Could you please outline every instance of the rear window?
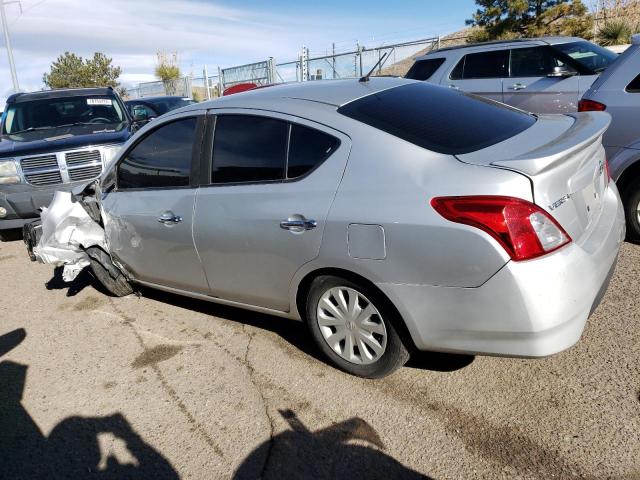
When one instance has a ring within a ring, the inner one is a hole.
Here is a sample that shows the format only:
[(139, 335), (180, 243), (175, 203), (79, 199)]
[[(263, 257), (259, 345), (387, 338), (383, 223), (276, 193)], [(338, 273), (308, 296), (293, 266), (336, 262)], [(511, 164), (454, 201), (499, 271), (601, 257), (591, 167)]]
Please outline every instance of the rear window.
[(435, 152), (454, 155), (468, 153), (488, 147), (521, 133), (535, 123), (537, 117), (483, 98), (423, 82), (418, 82), (390, 89), (358, 99), (339, 108), (339, 113), (424, 148)]
[(425, 81), (432, 77), (432, 76), (444, 62), (446, 60), (443, 58), (434, 58), (436, 59), (431, 59), (416, 61), (410, 69), (406, 75), (405, 78), (417, 80), (421, 81)]

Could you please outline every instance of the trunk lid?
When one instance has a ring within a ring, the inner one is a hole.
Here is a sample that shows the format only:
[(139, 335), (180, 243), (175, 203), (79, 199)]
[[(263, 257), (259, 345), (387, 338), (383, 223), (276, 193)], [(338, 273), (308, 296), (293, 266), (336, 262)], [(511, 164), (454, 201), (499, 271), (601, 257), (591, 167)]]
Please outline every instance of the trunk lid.
[(574, 241), (578, 242), (600, 215), (608, 182), (605, 165), (606, 159), (601, 137), (609, 125), (611, 119), (608, 114), (601, 112), (590, 112), (561, 116), (541, 115), (535, 125), (510, 139), (485, 149), (458, 156), (459, 161), (472, 164), (506, 169), (526, 175), (532, 183), (533, 202), (553, 216), (569, 234)]

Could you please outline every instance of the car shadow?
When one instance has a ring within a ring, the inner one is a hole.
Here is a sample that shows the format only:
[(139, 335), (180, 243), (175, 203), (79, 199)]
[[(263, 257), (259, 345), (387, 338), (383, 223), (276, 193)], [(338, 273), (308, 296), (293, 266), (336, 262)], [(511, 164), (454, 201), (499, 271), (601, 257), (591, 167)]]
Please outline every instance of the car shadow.
[[(274, 316), (235, 307), (231, 307), (145, 287), (140, 287), (139, 293), (145, 297), (158, 302), (217, 317), (236, 323), (250, 326), (274, 333), (279, 336), (285, 341), (305, 354), (321, 362), (326, 363), (326, 359), (313, 342), (305, 324), (299, 321)], [(421, 351), (414, 351), (406, 367), (415, 369), (439, 372), (451, 372), (464, 368), (472, 363), (475, 357), (468, 355)], [(89, 268), (85, 268), (72, 282), (65, 282), (62, 277), (63, 267), (55, 267), (53, 276), (46, 284), (47, 290), (62, 290), (67, 289), (66, 296), (73, 297), (86, 288), (91, 287), (105, 295), (112, 296), (93, 275)]]
[(67, 283), (63, 278), (63, 273), (64, 267), (60, 266), (54, 268), (53, 277), (45, 283), (46, 290), (62, 290), (66, 289), (66, 296), (71, 297), (75, 296), (87, 287), (91, 287), (103, 294), (109, 296), (111, 295), (97, 279), (93, 275), (90, 269), (88, 268), (83, 269), (73, 281)]
[(12, 242), (22, 240), (23, 236), (22, 233), (22, 229), (10, 229), (8, 230), (4, 230), (0, 232), (0, 242)]
[[(84, 479), (89, 478), (101, 480), (132, 479), (178, 479), (178, 475), (167, 459), (145, 442), (121, 413), (100, 417), (71, 416), (58, 423), (46, 437), (24, 406), (22, 400), (29, 366), (3, 359), (0, 363), (0, 459), (0, 478), (16, 480), (65, 479)], [(27, 334), (22, 328), (0, 336), (0, 357), (21, 344)]]
[[(274, 316), (234, 307), (227, 306), (148, 288), (141, 288), (140, 293), (144, 296), (159, 302), (213, 316), (241, 324), (247, 325), (274, 333), (302, 352), (324, 363), (326, 360), (313, 341), (304, 323), (299, 321)], [(433, 352), (415, 351), (406, 366), (410, 368), (441, 372), (450, 372), (464, 368), (474, 362), (475, 356)]]
[(403, 465), (384, 451), (385, 447), (380, 437), (371, 425), (361, 418), (354, 417), (317, 431), (310, 431), (292, 410), (279, 410), (280, 415), (286, 420), (290, 428), (260, 445), (246, 458), (233, 475), (233, 480), (266, 479), (388, 479), (426, 479), (430, 478)]

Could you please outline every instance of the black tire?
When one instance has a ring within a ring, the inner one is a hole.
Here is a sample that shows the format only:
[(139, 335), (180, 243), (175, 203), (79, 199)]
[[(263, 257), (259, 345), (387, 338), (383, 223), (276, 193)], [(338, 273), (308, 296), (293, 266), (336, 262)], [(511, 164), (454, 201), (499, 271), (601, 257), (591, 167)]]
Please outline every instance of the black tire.
[[(410, 356), (409, 351), (398, 334), (397, 325), (401, 320), (395, 310), (381, 294), (373, 289), (336, 276), (320, 276), (312, 282), (308, 293), (305, 307), (306, 311), (305, 320), (313, 338), (319, 348), (333, 365), (342, 370), (353, 375), (366, 378), (382, 378), (392, 373), (406, 363)], [(365, 296), (380, 314), (380, 319), (384, 325), (387, 335), (386, 348), (382, 354), (374, 363), (366, 364), (359, 364), (353, 363), (343, 358), (330, 347), (321, 332), (317, 317), (318, 303), (325, 292), (334, 287), (344, 287), (352, 289)]]
[(624, 206), (627, 230), (626, 237), (627, 241), (636, 243), (640, 243), (640, 222), (638, 216), (638, 207), (640, 204), (640, 182), (635, 182), (625, 186), (622, 196)]
[(132, 294), (134, 290), (129, 282), (119, 269), (111, 262), (111, 258), (101, 249), (97, 247), (91, 247), (86, 250), (89, 257), (91, 268), (95, 276), (105, 288), (108, 292), (117, 297), (122, 297)]

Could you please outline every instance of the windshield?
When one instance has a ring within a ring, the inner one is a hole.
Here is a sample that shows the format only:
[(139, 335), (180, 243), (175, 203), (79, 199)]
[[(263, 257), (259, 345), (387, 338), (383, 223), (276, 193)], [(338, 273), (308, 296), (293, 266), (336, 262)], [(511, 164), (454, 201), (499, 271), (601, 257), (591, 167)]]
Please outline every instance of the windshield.
[(99, 125), (120, 123), (126, 121), (125, 115), (119, 103), (113, 96), (78, 96), (27, 101), (13, 104), (7, 106), (2, 127), (2, 134), (11, 134), (25, 131), (36, 130), (81, 124), (94, 124)]
[(590, 71), (594, 73), (598, 73), (604, 70), (617, 59), (618, 55), (606, 49), (587, 41), (580, 41), (553, 45), (553, 48), (572, 58), (576, 62)]

